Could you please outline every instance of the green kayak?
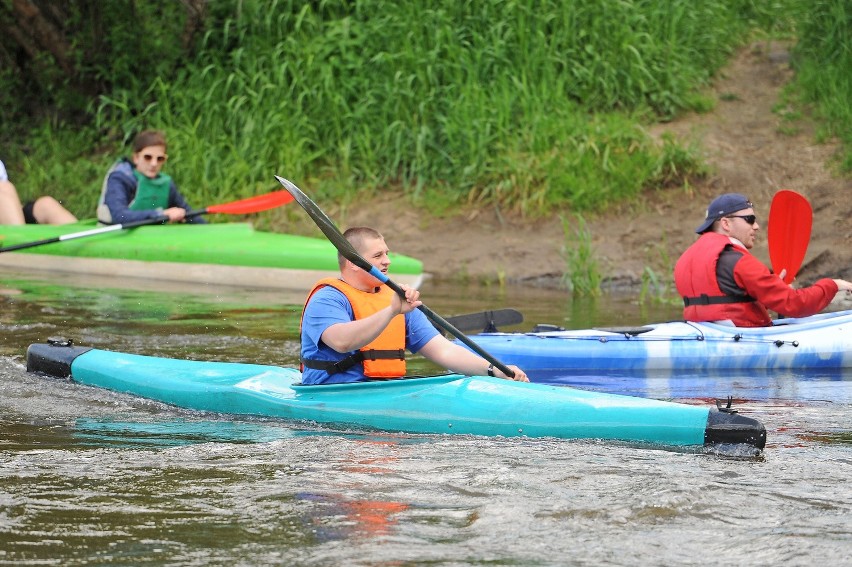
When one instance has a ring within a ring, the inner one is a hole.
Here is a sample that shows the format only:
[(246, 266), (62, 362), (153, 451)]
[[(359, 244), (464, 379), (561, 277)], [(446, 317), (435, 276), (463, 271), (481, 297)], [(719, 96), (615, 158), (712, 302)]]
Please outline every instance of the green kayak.
[[(0, 251), (0, 266), (54, 272), (203, 284), (307, 291), (319, 278), (338, 275), (337, 250), (327, 240), (302, 236), (256, 231), (247, 223), (218, 223), (197, 225), (179, 224), (144, 226), (46, 244), (15, 251)], [(5, 247), (68, 235), (98, 228), (95, 219), (67, 225), (0, 225), (0, 246)], [(417, 287), (422, 283), (422, 263), (412, 258), (392, 253), (392, 271), (396, 280)]]

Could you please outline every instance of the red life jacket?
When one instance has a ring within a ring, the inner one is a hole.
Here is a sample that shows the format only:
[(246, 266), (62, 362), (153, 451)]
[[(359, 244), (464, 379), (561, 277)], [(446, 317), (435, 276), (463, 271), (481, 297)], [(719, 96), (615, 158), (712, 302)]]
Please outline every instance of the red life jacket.
[[(370, 378), (400, 378), (406, 374), (405, 353), (405, 316), (400, 314), (392, 318), (381, 334), (354, 354), (335, 363), (306, 359), (302, 359), (302, 370), (307, 366), (314, 369), (323, 369), (332, 373), (347, 369), (359, 362), (363, 363), (364, 375)], [(372, 293), (362, 291), (337, 278), (325, 278), (316, 283), (305, 303), (305, 308), (315, 292), (326, 286), (334, 287), (346, 296), (353, 310), (355, 320), (363, 319), (387, 307), (391, 302), (393, 291), (386, 286), (381, 286), (378, 292)]]
[(674, 278), (677, 290), (684, 300), (684, 320), (697, 322), (731, 319), (737, 325), (757, 326), (768, 325), (770, 321), (766, 309), (752, 297), (744, 293), (740, 295), (727, 294), (721, 290), (717, 278), (717, 266), (720, 255), (727, 247), (731, 247), (745, 254), (749, 254), (746, 248), (734, 244), (728, 236), (714, 232), (706, 232), (682, 254), (675, 265)]

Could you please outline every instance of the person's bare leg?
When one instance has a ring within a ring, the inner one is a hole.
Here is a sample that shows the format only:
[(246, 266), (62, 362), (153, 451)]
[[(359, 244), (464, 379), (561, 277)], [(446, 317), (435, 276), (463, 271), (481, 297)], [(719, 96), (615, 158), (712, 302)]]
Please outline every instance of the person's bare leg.
[(12, 183), (3, 179), (0, 183), (0, 224), (9, 225), (19, 225), (25, 223), (22, 208), (22, 204), (17, 193), (16, 189)]
[(53, 197), (45, 196), (36, 200), (33, 206), (33, 215), (39, 224), (52, 224), (56, 225), (72, 223), (77, 221), (76, 217), (66, 209)]

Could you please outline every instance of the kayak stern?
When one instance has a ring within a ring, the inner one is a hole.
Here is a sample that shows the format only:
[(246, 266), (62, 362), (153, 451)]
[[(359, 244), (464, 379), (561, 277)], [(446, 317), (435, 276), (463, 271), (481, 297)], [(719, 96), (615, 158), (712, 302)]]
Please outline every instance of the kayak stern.
[(766, 430), (764, 425), (755, 419), (740, 415), (734, 411), (710, 410), (705, 431), (705, 445), (714, 445), (747, 444), (763, 450), (766, 443)]

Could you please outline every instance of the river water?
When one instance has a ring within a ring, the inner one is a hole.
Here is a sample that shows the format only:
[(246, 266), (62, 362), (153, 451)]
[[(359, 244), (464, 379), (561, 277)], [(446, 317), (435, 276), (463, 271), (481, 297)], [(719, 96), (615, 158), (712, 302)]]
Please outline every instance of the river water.
[[(337, 430), (305, 424), (192, 412), (134, 397), (26, 374), (25, 347), (54, 335), (73, 338), (78, 344), (159, 356), (296, 365), (299, 296), (212, 288), (120, 290), (123, 282), (89, 282), (5, 273), (0, 279), (0, 534), (0, 565), (649, 565), (810, 565), (815, 559), (833, 565), (852, 564), (852, 375), (812, 378), (804, 391), (797, 376), (780, 375), (764, 379), (767, 388), (741, 387), (740, 379), (708, 378), (708, 391), (678, 402), (709, 403), (719, 395), (733, 395), (742, 414), (762, 420), (769, 433), (765, 452), (754, 458), (597, 442), (390, 434)], [(639, 303), (634, 298), (609, 296), (581, 301), (555, 290), (466, 287), (425, 283), (422, 293), (428, 306), (444, 316), (500, 307), (517, 307), (527, 319), (518, 329), (545, 322), (571, 328), (636, 324), (680, 318), (677, 306)], [(647, 390), (630, 393), (660, 397), (652, 380)], [(427, 363), (414, 361), (414, 370), (430, 370)]]

